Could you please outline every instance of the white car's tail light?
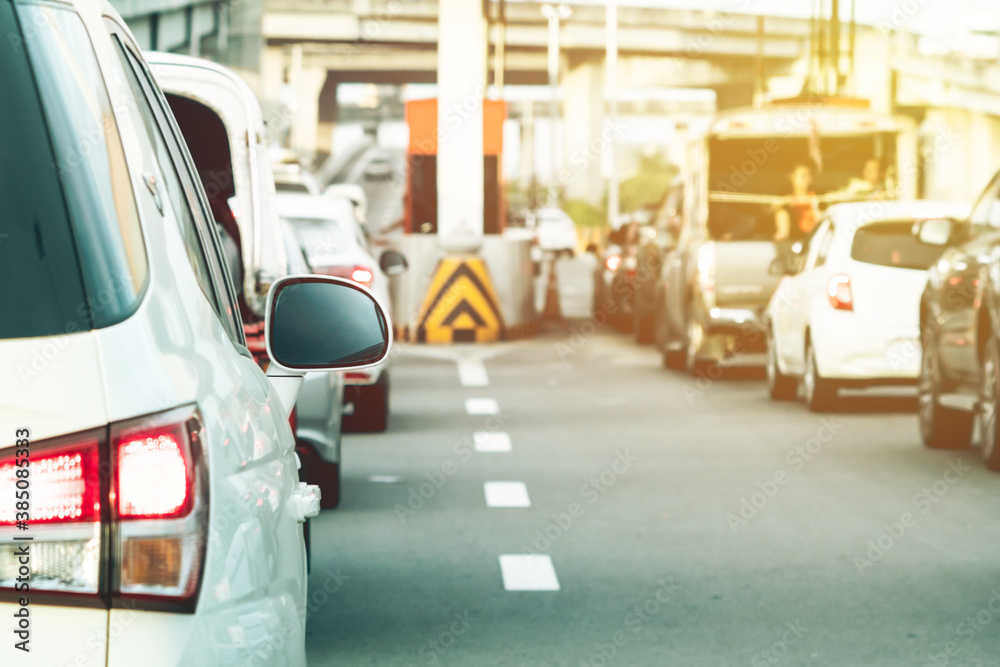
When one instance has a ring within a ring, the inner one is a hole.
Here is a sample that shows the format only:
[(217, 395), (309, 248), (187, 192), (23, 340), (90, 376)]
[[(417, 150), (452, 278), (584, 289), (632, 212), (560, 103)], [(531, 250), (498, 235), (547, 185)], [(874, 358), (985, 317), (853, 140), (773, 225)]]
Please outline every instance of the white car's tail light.
[(339, 266), (317, 267), (313, 270), (318, 274), (349, 279), (366, 287), (370, 287), (374, 277), (374, 273), (370, 268), (358, 265), (353, 266)]
[[(71, 597), (76, 603), (100, 607), (120, 606), (125, 600), (130, 608), (192, 612), (198, 600), (208, 525), (208, 490), (206, 462), (202, 452), (202, 428), (196, 409), (190, 406), (65, 437), (31, 443), (26, 453), (13, 447), (0, 451), (0, 600), (15, 598), (29, 589), (35, 600), (62, 603)], [(31, 545), (27, 577), (17, 552), (24, 545)], [(18, 490), (26, 491), (30, 500), (26, 516), (15, 495)], [(27, 458), (28, 479), (16, 472)]]
[(145, 602), (152, 608), (193, 610), (200, 586), (208, 520), (207, 475), (201, 450), (202, 429), (196, 413), (190, 407), (111, 426), (112, 449), (116, 454), (112, 495), (112, 511), (116, 526), (115, 561), (119, 564), (114, 589), (116, 598)]
[(366, 286), (370, 285), (374, 277), (371, 270), (361, 267), (356, 267), (351, 274), (351, 279), (356, 282)]
[[(63, 593), (72, 596), (97, 596), (100, 590), (102, 560), (101, 543), (101, 475), (100, 447), (104, 439), (104, 429), (30, 444), (26, 457), (14, 447), (0, 452), (0, 592), (6, 590)], [(30, 545), (31, 557), (26, 578), (17, 554), (22, 545)], [(18, 475), (19, 462), (28, 461), (26, 478)], [(18, 506), (18, 493), (29, 500), (28, 510)], [(28, 536), (32, 540), (15, 540)], [(29, 589), (20, 588), (27, 582)]]
[(834, 274), (829, 280), (827, 287), (827, 293), (832, 307), (836, 309), (853, 311), (853, 298), (850, 277), (845, 274)]

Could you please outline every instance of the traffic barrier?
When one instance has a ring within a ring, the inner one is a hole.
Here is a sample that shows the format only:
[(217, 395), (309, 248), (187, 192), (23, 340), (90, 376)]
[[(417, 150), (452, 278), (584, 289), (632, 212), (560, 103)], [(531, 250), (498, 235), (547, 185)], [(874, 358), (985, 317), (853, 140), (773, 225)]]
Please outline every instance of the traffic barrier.
[(439, 261), (421, 307), (417, 320), (415, 341), (421, 343), (494, 342), (503, 338), (504, 322), (490, 274), (483, 259), (472, 255), (445, 256)]

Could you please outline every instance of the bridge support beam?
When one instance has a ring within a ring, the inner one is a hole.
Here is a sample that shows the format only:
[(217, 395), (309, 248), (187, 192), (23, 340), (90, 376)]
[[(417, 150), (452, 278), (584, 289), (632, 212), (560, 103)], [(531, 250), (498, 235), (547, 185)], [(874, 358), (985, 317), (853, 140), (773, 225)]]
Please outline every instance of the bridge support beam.
[(487, 34), (482, 2), (467, 0), (440, 0), (438, 24), (438, 108), (437, 159), (438, 232), (442, 246), (461, 252), (478, 250), (484, 230), (484, 160), (483, 99), (485, 94), (487, 65)]
[(314, 67), (304, 67), (302, 61), (302, 46), (297, 44), (292, 47), (289, 71), (289, 81), (296, 94), (297, 102), (291, 129), (291, 147), (307, 165), (313, 160), (319, 147), (318, 140), (320, 95), (327, 78), (327, 70)]

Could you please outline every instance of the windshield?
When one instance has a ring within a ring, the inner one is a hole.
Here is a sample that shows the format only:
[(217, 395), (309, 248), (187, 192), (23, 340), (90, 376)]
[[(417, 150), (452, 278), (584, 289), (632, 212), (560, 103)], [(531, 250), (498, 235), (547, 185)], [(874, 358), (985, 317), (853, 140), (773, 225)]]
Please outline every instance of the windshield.
[(310, 265), (315, 266), (320, 266), (351, 248), (350, 237), (336, 220), (309, 218), (286, 217), (285, 220), (291, 224)]
[(855, 234), (851, 252), (852, 260), (884, 266), (909, 269), (926, 270), (941, 257), (944, 248), (921, 243), (912, 232), (914, 222), (912, 219), (892, 222), (881, 222), (859, 228)]
[(887, 178), (893, 175), (893, 170), (885, 167), (895, 161), (895, 144), (893, 135), (885, 133), (851, 136), (712, 138), (709, 142), (709, 204), (708, 229), (710, 237), (717, 240), (766, 240), (782, 235), (782, 216), (786, 216), (789, 229), (785, 235), (794, 240), (805, 237), (815, 224), (819, 212), (834, 202), (890, 196)]

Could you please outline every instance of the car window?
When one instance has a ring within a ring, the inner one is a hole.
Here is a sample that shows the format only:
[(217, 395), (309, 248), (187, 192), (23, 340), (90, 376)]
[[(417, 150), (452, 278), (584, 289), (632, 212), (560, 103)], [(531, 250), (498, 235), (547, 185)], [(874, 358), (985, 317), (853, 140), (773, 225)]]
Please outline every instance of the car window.
[(342, 228), (333, 221), (308, 218), (286, 218), (287, 222), (291, 224), (310, 265), (315, 266), (322, 265), (330, 259), (347, 251), (350, 246)]
[(818, 242), (817, 251), (814, 266), (817, 267), (824, 265), (827, 259), (835, 233), (835, 229), (831, 220), (822, 238)]
[(855, 234), (851, 252), (852, 260), (884, 266), (911, 269), (926, 270), (939, 259), (943, 252), (943, 248), (922, 243), (912, 234), (913, 219), (888, 222), (881, 222), (859, 228)]
[(970, 221), (977, 226), (987, 226), (996, 228), (1000, 228), (1000, 201), (998, 201), (998, 192), (1000, 192), (1000, 175), (997, 175), (984, 191), (975, 205), (970, 216)]
[[(147, 278), (148, 266), (135, 197), (107, 91), (86, 30), (79, 16), (68, 9), (28, 4), (19, 8), (21, 24), (33, 26), (22, 39), (12, 36), (0, 55), (4, 91), (0, 101), (0, 143), (5, 157), (0, 168), (0, 208), (3, 212), (0, 242), (4, 257), (0, 270), (6, 288), (0, 292), (0, 338), (44, 336), (109, 326), (127, 318), (137, 307)], [(4, 25), (16, 30), (12, 4), (3, 3)]]
[(237, 309), (233, 300), (228, 272), (222, 259), (214, 223), (208, 224), (208, 214), (205, 209), (197, 180), (193, 177), (189, 160), (177, 143), (170, 127), (167, 113), (140, 61), (116, 36), (114, 40), (124, 76), (136, 99), (138, 115), (157, 156), (163, 180), (159, 187), (162, 196), (168, 197), (184, 239), (189, 261), (203, 292), (216, 311), (234, 342), (242, 343), (241, 327), (236, 326)]
[(304, 184), (299, 182), (279, 181), (276, 180), (276, 191), (281, 192), (304, 193), (308, 194), (310, 192), (308, 187)]

